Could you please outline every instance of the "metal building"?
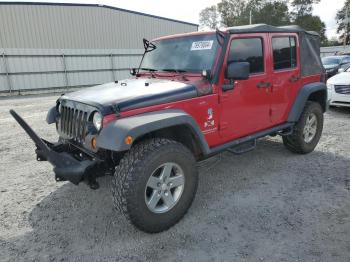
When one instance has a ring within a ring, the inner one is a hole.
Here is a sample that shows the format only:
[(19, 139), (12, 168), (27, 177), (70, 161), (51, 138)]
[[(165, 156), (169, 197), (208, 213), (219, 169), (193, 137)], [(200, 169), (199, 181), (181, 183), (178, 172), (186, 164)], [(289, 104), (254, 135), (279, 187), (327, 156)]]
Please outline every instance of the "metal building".
[(345, 46), (345, 47), (341, 45), (342, 46), (335, 46), (325, 47), (321, 47), (320, 54), (321, 52), (321, 57), (330, 56), (332, 56), (338, 54), (346, 53), (350, 53), (350, 47), (349, 45)]
[(56, 91), (94, 85), (120, 79), (128, 76), (129, 68), (137, 66), (143, 51), (142, 38), (152, 39), (160, 36), (185, 32), (198, 31), (198, 25), (181, 21), (146, 14), (103, 5), (12, 2), (0, 2), (0, 94), (16, 94), (36, 90), (41, 91), (45, 90)]

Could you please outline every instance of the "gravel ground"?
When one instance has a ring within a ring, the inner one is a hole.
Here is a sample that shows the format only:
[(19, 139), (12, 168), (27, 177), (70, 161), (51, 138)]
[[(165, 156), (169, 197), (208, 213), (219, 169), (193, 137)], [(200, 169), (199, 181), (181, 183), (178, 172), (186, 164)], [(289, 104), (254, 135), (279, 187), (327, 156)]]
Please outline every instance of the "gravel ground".
[(289, 152), (283, 147), (280, 137), (260, 140), (256, 150), (240, 156), (224, 153), (201, 164), (199, 189), (195, 200), (186, 217), (168, 231), (158, 234), (146, 234), (129, 225), (113, 207), (109, 186), (111, 177), (100, 178), (101, 188), (94, 192), (84, 184), (77, 186), (64, 182), (59, 184), (54, 181), (52, 169), (48, 163), (35, 161), (34, 145), (7, 112), (11, 108), (17, 110), (35, 129), (40, 135), (51, 140), (57, 139), (54, 126), (47, 126), (44, 120), (48, 109), (54, 104), (55, 96), (6, 99), (0, 101), (0, 261), (7, 261), (157, 261), (345, 261), (350, 262), (350, 109), (333, 109), (326, 114), (325, 129), (320, 143), (315, 152), (308, 155), (296, 155)]

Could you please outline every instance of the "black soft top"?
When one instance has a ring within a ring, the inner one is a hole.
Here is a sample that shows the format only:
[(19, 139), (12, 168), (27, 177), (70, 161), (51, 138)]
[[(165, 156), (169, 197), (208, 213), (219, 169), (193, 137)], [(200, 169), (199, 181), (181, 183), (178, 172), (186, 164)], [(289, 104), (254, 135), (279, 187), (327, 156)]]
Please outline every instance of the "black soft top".
[(272, 33), (277, 32), (284, 33), (282, 32), (291, 33), (306, 33), (312, 35), (318, 36), (319, 35), (317, 32), (311, 31), (307, 31), (300, 27), (296, 25), (281, 26), (279, 27), (269, 25), (265, 24), (254, 24), (252, 25), (246, 25), (240, 26), (230, 27), (226, 29), (227, 31), (228, 32), (232, 34), (237, 33)]
[(297, 33), (299, 36), (301, 75), (302, 76), (306, 76), (322, 74), (324, 70), (320, 56), (320, 37), (318, 33), (311, 31), (307, 31), (300, 27), (296, 25), (292, 25), (276, 27), (274, 26), (263, 24), (255, 24), (253, 25), (249, 25), (230, 27), (226, 29), (226, 32), (233, 34), (256, 33)]

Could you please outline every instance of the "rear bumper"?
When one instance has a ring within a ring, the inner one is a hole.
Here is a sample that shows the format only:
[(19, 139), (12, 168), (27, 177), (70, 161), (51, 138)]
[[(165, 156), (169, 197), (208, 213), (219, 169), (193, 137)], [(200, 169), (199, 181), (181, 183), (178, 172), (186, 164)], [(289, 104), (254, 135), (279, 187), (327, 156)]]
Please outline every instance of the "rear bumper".
[(85, 176), (87, 176), (89, 172), (99, 161), (95, 159), (84, 156), (83, 152), (79, 152), (78, 148), (72, 148), (68, 145), (60, 143), (54, 144), (48, 142), (40, 138), (29, 126), (15, 111), (11, 110), (10, 113), (25, 131), (34, 142), (37, 147), (36, 152), (38, 161), (46, 161), (50, 162), (53, 166), (56, 181), (69, 181), (76, 185), (83, 180)]

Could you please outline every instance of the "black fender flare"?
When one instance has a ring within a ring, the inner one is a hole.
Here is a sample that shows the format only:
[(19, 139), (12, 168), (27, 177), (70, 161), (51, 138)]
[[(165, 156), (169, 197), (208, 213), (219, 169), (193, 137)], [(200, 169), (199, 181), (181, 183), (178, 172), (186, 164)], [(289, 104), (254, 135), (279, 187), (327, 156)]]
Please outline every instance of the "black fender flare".
[(170, 127), (175, 127), (181, 125), (185, 125), (189, 127), (200, 147), (202, 152), (204, 155), (208, 154), (210, 150), (204, 136), (195, 120), (188, 114), (181, 110), (169, 109), (146, 113), (129, 117), (118, 119), (102, 129), (97, 138), (97, 147), (117, 152), (130, 150), (131, 146), (124, 143), (125, 138), (129, 136), (133, 137), (134, 142), (138, 138), (151, 132)]
[(309, 99), (309, 98), (312, 94), (320, 91), (324, 92), (324, 97), (321, 106), (322, 106), (324, 111), (326, 111), (327, 106), (327, 87), (325, 83), (320, 82), (316, 82), (314, 83), (306, 84), (300, 89), (288, 116), (288, 122), (297, 122), (299, 119), (302, 113), (306, 103)]

